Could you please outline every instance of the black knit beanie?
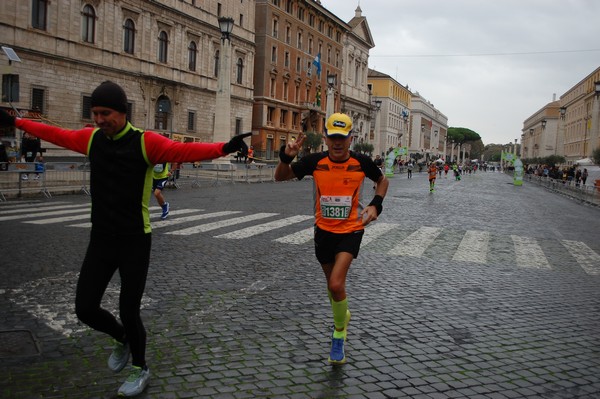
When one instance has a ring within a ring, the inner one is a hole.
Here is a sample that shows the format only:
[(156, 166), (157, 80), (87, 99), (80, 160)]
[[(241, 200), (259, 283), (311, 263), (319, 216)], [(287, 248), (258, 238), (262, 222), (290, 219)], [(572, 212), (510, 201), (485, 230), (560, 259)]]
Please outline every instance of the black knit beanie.
[(99, 106), (113, 109), (122, 113), (127, 113), (127, 97), (123, 89), (117, 84), (110, 81), (105, 81), (98, 86), (93, 92), (91, 98), (91, 107)]

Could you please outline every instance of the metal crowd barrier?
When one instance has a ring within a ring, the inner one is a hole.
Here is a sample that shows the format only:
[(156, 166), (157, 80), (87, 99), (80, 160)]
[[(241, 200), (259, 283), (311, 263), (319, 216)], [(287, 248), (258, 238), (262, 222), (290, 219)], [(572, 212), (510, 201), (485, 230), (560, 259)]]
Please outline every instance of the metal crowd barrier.
[[(90, 194), (89, 188), (90, 170), (88, 162), (48, 162), (46, 163), (8, 163), (0, 164), (0, 201), (5, 201), (8, 196), (20, 197), (26, 194), (30, 195), (39, 194), (49, 197), (59, 193), (79, 193)], [(170, 179), (167, 186), (175, 188), (188, 186), (194, 188), (225, 184), (248, 183), (260, 183), (274, 181), (275, 164), (259, 163), (197, 162), (182, 164), (177, 178)], [(26, 174), (27, 178), (23, 178)]]
[(574, 181), (565, 181), (561, 179), (554, 179), (547, 176), (540, 176), (532, 174), (526, 174), (525, 177), (526, 180), (540, 185), (548, 189), (589, 204), (600, 205), (600, 186), (596, 186), (593, 181), (587, 181), (587, 184), (578, 184)]
[(6, 201), (6, 196), (13, 196), (20, 197), (26, 194), (40, 194), (46, 197), (50, 198), (53, 193), (81, 191), (89, 195), (89, 170), (87, 163), (75, 162), (50, 162), (46, 163), (30, 162), (22, 162), (20, 163), (7, 163), (0, 165), (0, 201)]

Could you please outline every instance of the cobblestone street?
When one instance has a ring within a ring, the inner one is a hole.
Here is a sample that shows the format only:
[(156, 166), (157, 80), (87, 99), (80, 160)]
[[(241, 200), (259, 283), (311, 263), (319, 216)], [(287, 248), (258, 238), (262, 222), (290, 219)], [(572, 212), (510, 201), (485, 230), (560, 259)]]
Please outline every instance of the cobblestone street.
[[(312, 239), (312, 182), (233, 184), (164, 190), (172, 213), (162, 222), (154, 199), (152, 257), (142, 312), (148, 334), (147, 358), (152, 378), (141, 398), (577, 398), (600, 398), (600, 208), (582, 204), (529, 183), (517, 188), (507, 174), (477, 172), (460, 180), (438, 178), (435, 192), (430, 194), (426, 173), (393, 176), (380, 219), (367, 228), (358, 259), (353, 262), (348, 278), (348, 300), (352, 315), (346, 348), (347, 365), (332, 367), (327, 363), (332, 323), (324, 277), (314, 254)], [(112, 373), (105, 365), (111, 350), (110, 339), (78, 322), (74, 312), (75, 285), (89, 236), (89, 196), (71, 195), (30, 199), (0, 202), (0, 225), (3, 233), (0, 290), (0, 398), (113, 398), (126, 375)], [(105, 306), (116, 313), (120, 280), (115, 276), (106, 295)], [(373, 192), (369, 181), (363, 191), (366, 203)]]

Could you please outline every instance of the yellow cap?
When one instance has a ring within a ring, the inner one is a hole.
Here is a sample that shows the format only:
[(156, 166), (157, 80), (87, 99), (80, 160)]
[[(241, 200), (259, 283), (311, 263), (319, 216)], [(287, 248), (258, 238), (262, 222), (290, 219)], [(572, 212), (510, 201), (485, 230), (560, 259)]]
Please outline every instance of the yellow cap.
[(352, 122), (351, 118), (347, 115), (342, 113), (333, 113), (328, 119), (326, 123), (326, 134), (328, 137), (337, 135), (338, 136), (348, 137), (352, 128)]

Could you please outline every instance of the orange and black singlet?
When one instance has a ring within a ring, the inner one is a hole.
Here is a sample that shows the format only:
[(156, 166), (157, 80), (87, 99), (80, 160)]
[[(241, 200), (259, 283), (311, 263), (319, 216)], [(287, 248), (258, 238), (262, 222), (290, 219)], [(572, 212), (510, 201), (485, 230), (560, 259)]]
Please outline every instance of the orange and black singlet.
[(382, 175), (381, 171), (370, 157), (362, 154), (358, 154), (351, 151), (349, 159), (342, 162), (335, 162), (328, 157), (328, 152), (324, 152), (307, 155), (291, 165), (293, 172), (299, 180), (308, 174), (314, 177), (315, 224), (323, 230), (334, 233), (349, 233), (365, 229), (359, 217), (359, 197), (362, 185), (365, 177), (377, 182)]

